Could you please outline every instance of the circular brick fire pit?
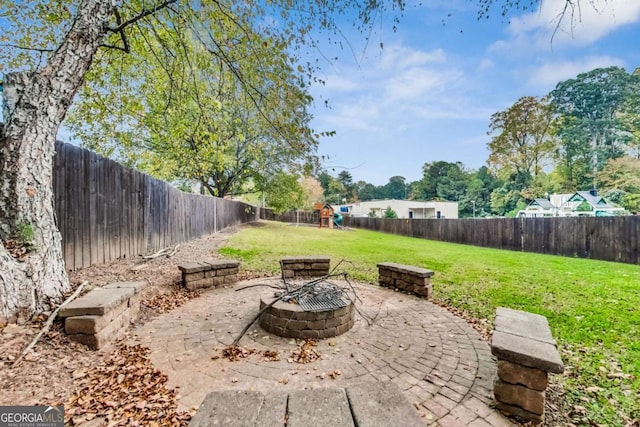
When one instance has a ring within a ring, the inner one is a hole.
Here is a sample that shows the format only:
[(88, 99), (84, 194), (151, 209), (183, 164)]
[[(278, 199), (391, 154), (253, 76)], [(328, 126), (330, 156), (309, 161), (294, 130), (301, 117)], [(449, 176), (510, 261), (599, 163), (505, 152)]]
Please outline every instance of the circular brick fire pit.
[[(352, 328), (355, 322), (355, 310), (352, 301), (347, 301), (348, 306), (317, 311), (304, 311), (299, 304), (278, 301), (263, 314), (260, 319), (260, 326), (266, 331), (282, 337), (308, 339), (328, 338), (343, 334)], [(262, 295), (260, 302), (261, 310), (273, 301), (274, 297)]]

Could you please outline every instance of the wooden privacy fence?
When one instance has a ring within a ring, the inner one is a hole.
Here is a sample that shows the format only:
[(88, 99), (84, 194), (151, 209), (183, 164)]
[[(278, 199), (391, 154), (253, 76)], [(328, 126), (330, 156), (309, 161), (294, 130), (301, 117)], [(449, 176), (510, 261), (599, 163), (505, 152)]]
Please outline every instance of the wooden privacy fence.
[[(534, 218), (457, 219), (404, 219), (358, 218), (345, 216), (343, 222), (344, 226), (439, 241), (518, 251), (596, 259), (634, 264), (640, 263), (639, 251), (640, 217), (636, 216), (606, 217)], [(291, 222), (295, 222), (295, 212), (279, 216), (273, 215), (268, 219)], [(301, 220), (308, 217), (300, 214)], [(316, 223), (317, 219), (305, 222)]]
[(265, 220), (278, 221), (283, 222), (296, 223), (319, 224), (319, 213), (316, 211), (293, 211), (287, 212), (280, 214), (275, 214), (272, 209), (266, 208), (260, 208), (260, 219)]
[(640, 233), (640, 216), (622, 216), (618, 217), (517, 218), (475, 219), (411, 219), (345, 218), (344, 225), (353, 227), (434, 240), (502, 249), (586, 258), (637, 264), (640, 260), (638, 254), (638, 237)]
[(57, 223), (61, 233), (66, 269), (76, 269), (107, 262), (120, 258), (146, 254), (238, 224), (252, 222), (257, 219), (257, 210), (254, 206), (239, 202), (181, 192), (167, 183), (126, 167), (90, 151), (68, 144), (57, 142), (53, 179)]

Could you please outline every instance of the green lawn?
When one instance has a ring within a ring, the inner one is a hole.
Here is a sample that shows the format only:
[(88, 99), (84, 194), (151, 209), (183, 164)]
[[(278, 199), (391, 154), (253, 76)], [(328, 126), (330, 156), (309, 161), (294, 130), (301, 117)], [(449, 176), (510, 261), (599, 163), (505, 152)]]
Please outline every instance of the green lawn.
[(347, 231), (323, 229), (270, 222), (263, 226), (246, 227), (231, 239), (220, 253), (241, 260), (245, 271), (279, 272), (279, 259), (286, 255), (331, 255), (333, 265), (341, 259), (351, 261), (344, 268), (353, 279), (377, 284), (377, 263), (387, 261), (424, 267), (437, 272), (432, 279), (435, 300), (464, 310), (471, 316), (492, 321), (496, 306), (504, 306), (545, 315), (558, 342), (566, 368), (566, 374), (554, 376), (554, 382), (563, 386), (565, 395), (563, 410), (570, 412), (574, 422), (581, 424), (632, 425), (640, 419), (640, 266), (482, 248), (403, 237), (363, 230)]

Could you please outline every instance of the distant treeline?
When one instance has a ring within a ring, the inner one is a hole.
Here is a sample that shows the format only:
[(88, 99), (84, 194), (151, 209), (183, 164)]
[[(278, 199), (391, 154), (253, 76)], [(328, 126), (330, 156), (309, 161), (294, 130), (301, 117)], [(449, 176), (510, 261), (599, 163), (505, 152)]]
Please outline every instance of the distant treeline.
[(318, 177), (326, 201), (337, 205), (343, 201), (382, 199), (387, 198), (425, 200), (439, 199), (459, 202), (460, 217), (471, 217), (475, 208), (476, 216), (513, 216), (531, 200), (555, 193), (568, 193), (596, 188), (607, 200), (632, 212), (640, 211), (640, 68), (629, 74), (619, 66), (595, 69), (559, 83), (548, 95), (541, 97), (524, 96), (510, 107), (491, 116), (488, 128), (488, 147), (490, 154), (485, 166), (475, 170), (467, 168), (460, 162), (432, 161), (424, 164), (422, 179), (410, 183), (402, 176), (390, 177), (387, 184), (378, 186), (362, 181), (355, 182), (349, 171), (342, 171), (335, 177), (323, 171)]

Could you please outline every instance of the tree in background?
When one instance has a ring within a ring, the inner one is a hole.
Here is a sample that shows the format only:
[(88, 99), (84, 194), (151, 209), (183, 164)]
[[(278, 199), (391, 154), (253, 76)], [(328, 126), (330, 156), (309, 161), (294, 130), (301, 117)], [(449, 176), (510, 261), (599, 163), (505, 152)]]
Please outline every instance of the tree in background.
[(355, 184), (358, 201), (366, 201), (373, 200), (379, 198), (379, 188), (372, 184), (361, 180)]
[(477, 217), (482, 217), (490, 215), (493, 211), (491, 204), (491, 194), (500, 184), (498, 179), (487, 166), (482, 166), (479, 170), (471, 174), (470, 180), (467, 187), (463, 201), (459, 209), (460, 215), (468, 217), (473, 215), (473, 209), (475, 205), (475, 213)]
[(387, 219), (394, 219), (398, 218), (397, 214), (389, 205), (383, 212), (383, 217)]
[(527, 186), (539, 174), (552, 158), (556, 148), (556, 142), (550, 131), (554, 118), (552, 107), (546, 98), (539, 99), (535, 97), (528, 96), (520, 98), (517, 102), (507, 109), (493, 114), (491, 118), (489, 135), (494, 135), (487, 145), (490, 153), (488, 163), (500, 177), (515, 177), (522, 185)]
[(351, 173), (343, 169), (338, 175), (337, 179), (340, 184), (342, 189), (340, 195), (340, 204), (344, 201), (348, 202), (353, 201), (355, 196), (356, 196), (355, 187)]
[(312, 210), (315, 202), (321, 201), (324, 193), (324, 191), (318, 180), (312, 177), (301, 177), (298, 181), (303, 191), (304, 197), (302, 202), (299, 208), (308, 210)]
[(265, 194), (265, 199), (266, 205), (273, 209), (275, 213), (279, 214), (293, 209), (302, 207), (305, 203), (306, 195), (304, 189), (298, 180), (298, 176), (282, 172), (278, 172), (266, 181), (265, 186), (269, 190)]
[(618, 204), (631, 212), (640, 212), (640, 159), (626, 156), (616, 159), (610, 159), (600, 172), (598, 178), (602, 190), (605, 197), (612, 202)]
[(388, 183), (384, 186), (383, 190), (386, 198), (402, 200), (407, 198), (407, 188), (406, 179), (401, 176), (394, 176), (389, 179)]
[[(306, 110), (311, 97), (291, 66), (293, 59), (286, 54), (284, 42), (251, 32), (248, 22), (230, 12), (219, 20), (221, 34), (214, 39), (181, 27), (185, 23), (169, 21), (174, 30), (150, 29), (147, 36), (132, 39), (130, 43), (131, 55), (121, 53), (118, 59), (102, 57), (95, 61), (93, 69), (87, 74), (87, 83), (80, 92), (79, 101), (71, 110), (68, 121), (70, 129), (85, 146), (162, 179), (174, 182), (196, 181), (212, 196), (223, 197), (249, 191), (268, 192), (267, 188), (257, 186), (282, 171), (301, 171), (305, 163), (311, 159), (317, 146), (314, 131), (309, 128), (310, 115)], [(234, 78), (233, 70), (224, 67), (222, 56), (247, 71), (241, 80)], [(274, 77), (280, 82), (276, 86), (262, 77), (262, 72)], [(211, 55), (212, 42), (222, 46), (219, 55)], [(243, 86), (250, 86), (256, 95), (243, 90)]]
[(346, 191), (343, 184), (339, 179), (332, 176), (326, 171), (322, 171), (318, 176), (318, 180), (324, 191), (324, 201), (328, 203), (336, 205), (341, 203)]
[(561, 140), (560, 158), (565, 178), (568, 186), (585, 187), (586, 180), (590, 180), (593, 188), (597, 188), (597, 174), (609, 160), (621, 157), (628, 148), (627, 144), (633, 141), (631, 130), (626, 128), (623, 114), (629, 112), (629, 108), (637, 103), (629, 100), (640, 96), (640, 81), (638, 75), (630, 74), (620, 67), (596, 68), (575, 78), (560, 82), (550, 94), (551, 102), (555, 112), (562, 116), (557, 133)]
[(423, 177), (417, 187), (416, 195), (418, 199), (429, 200), (441, 200), (458, 201), (462, 199), (469, 181), (470, 176), (461, 162), (457, 162), (435, 161), (436, 162), (425, 163), (423, 167)]

